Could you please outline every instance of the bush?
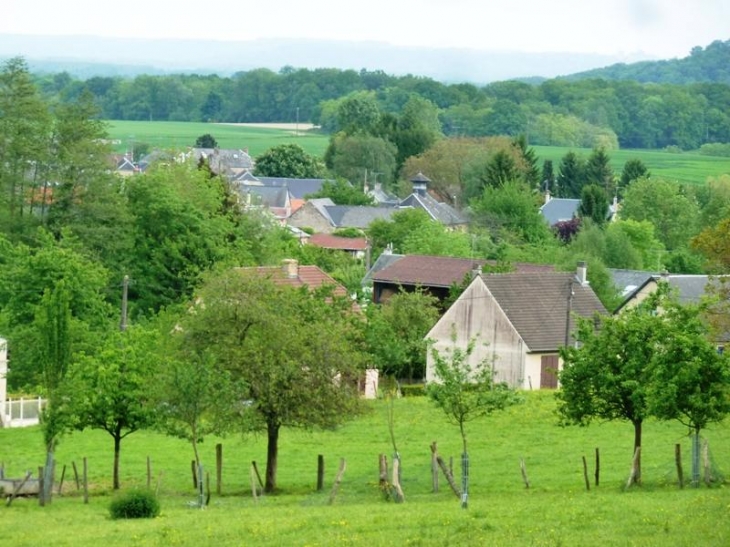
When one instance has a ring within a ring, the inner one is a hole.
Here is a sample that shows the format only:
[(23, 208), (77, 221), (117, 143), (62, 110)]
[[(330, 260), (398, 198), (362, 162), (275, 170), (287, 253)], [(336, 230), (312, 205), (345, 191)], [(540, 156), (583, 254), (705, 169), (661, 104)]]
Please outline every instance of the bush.
[(700, 146), (699, 153), (703, 155), (723, 157), (730, 157), (730, 143), (707, 143)]
[(110, 506), (111, 519), (117, 519), (124, 518), (128, 519), (133, 518), (152, 518), (158, 516), (160, 512), (160, 506), (156, 497), (151, 491), (145, 490), (134, 490), (122, 494), (116, 497), (112, 502)]
[(409, 397), (422, 396), (426, 395), (426, 389), (424, 384), (408, 384), (406, 385), (401, 385), (401, 392), (404, 397)]

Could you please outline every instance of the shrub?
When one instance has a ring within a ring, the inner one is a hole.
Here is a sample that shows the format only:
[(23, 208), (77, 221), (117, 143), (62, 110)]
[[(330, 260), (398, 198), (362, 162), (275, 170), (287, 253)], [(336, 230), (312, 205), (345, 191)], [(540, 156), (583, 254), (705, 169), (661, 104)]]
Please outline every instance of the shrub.
[(160, 507), (159, 502), (156, 497), (151, 491), (145, 490), (134, 490), (118, 495), (112, 502), (110, 506), (111, 519), (117, 519), (124, 518), (128, 519), (133, 518), (153, 518), (160, 514)]
[(426, 390), (424, 384), (409, 384), (405, 385), (402, 385), (401, 388), (402, 395), (405, 397), (409, 397), (422, 396), (426, 395)]
[(723, 157), (730, 157), (730, 143), (707, 143), (700, 146), (699, 153), (703, 155)]

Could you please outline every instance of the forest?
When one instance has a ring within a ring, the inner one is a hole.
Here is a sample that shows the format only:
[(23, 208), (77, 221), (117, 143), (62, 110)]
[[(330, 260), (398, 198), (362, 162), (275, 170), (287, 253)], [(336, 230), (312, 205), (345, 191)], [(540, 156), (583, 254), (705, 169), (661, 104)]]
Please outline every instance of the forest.
[(66, 73), (35, 75), (35, 82), (45, 99), (62, 103), (76, 101), (85, 90), (91, 93), (103, 119), (118, 120), (250, 122), (313, 122), (329, 133), (340, 129), (335, 113), (338, 102), (353, 94), (370, 94), (385, 113), (399, 113), (413, 96), (429, 101), (435, 107), (445, 136), (475, 137), (501, 135), (525, 135), (532, 145), (660, 149), (670, 146), (689, 151), (711, 143), (730, 143), (730, 86), (727, 69), (730, 63), (728, 42), (717, 42), (704, 48), (697, 46), (686, 59), (610, 67), (593, 72), (543, 81), (537, 84), (514, 81), (495, 82), (482, 87), (467, 83), (446, 84), (415, 75), (395, 76), (379, 71), (299, 68), (285, 67), (277, 72), (261, 68), (226, 76), (210, 74), (146, 75), (132, 77), (94, 77), (79, 80)]

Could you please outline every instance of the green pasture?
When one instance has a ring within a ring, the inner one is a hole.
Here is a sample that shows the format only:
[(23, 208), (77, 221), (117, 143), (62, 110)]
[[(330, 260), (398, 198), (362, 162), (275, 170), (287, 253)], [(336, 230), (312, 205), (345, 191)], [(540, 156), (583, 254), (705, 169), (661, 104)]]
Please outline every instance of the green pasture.
[[(108, 121), (109, 137), (117, 142), (113, 145), (115, 152), (127, 152), (137, 143), (148, 143), (151, 148), (176, 149), (193, 146), (197, 137), (209, 133), (215, 137), (221, 148), (232, 148), (247, 149), (254, 158), (275, 145), (296, 142), (310, 154), (322, 156), (329, 142), (329, 136), (315, 131), (300, 131), (298, 135), (291, 131), (272, 128), (259, 128), (231, 125), (193, 122)], [(709, 178), (730, 174), (730, 158), (706, 156), (691, 152), (676, 153), (658, 150), (617, 150), (609, 152), (612, 167), (618, 176), (629, 159), (641, 159), (653, 175), (684, 183), (703, 184)], [(591, 149), (574, 149), (563, 147), (534, 146), (541, 167), (543, 160), (552, 160), (556, 172), (563, 156), (570, 150), (586, 158), (590, 155)]]
[[(724, 175), (730, 175), (730, 158), (707, 156), (692, 152), (681, 152), (677, 153), (660, 150), (632, 150), (627, 149), (608, 151), (611, 167), (619, 177), (625, 163), (632, 159), (639, 159), (646, 165), (653, 177), (654, 176), (689, 184), (705, 184), (710, 177), (714, 178)], [(560, 147), (534, 146), (536, 153), (540, 159), (540, 167), (543, 160), (552, 160), (555, 173), (557, 173), (562, 157), (570, 150), (587, 160), (592, 149), (583, 149)]]
[(208, 133), (214, 136), (221, 148), (248, 149), (250, 155), (254, 157), (277, 145), (294, 142), (298, 143), (311, 154), (323, 155), (328, 143), (329, 136), (312, 131), (301, 131), (297, 134), (292, 131), (279, 129), (247, 127), (243, 126), (197, 122), (157, 122), (135, 121), (107, 121), (110, 139), (117, 141), (112, 145), (116, 152), (127, 152), (137, 143), (148, 143), (152, 149), (182, 149), (193, 146), (199, 136)]
[[(3, 535), (15, 545), (169, 545), (273, 545), (317, 546), (336, 545), (623, 545), (722, 546), (730, 544), (730, 491), (723, 485), (677, 488), (674, 445), (680, 443), (687, 475), (690, 469), (690, 443), (684, 427), (674, 422), (649, 422), (644, 426), (643, 486), (624, 489), (632, 456), (633, 429), (628, 423), (599, 423), (585, 428), (557, 426), (552, 392), (527, 392), (525, 403), (466, 426), (470, 443), (470, 504), (465, 511), (441, 476), (439, 493), (432, 493), (429, 444), (437, 440), (440, 454), (448, 461), (452, 456), (457, 477), (461, 446), (458, 430), (423, 396), (394, 401), (394, 435), (402, 460), (402, 484), (406, 499), (402, 505), (385, 500), (378, 487), (378, 454), (392, 455), (386, 401), (371, 401), (368, 413), (334, 432), (282, 431), (279, 459), (279, 493), (254, 499), (251, 494), (250, 463), (256, 459), (263, 474), (266, 450), (265, 437), (205, 439), (201, 456), (211, 472), (212, 498), (204, 511), (189, 506), (195, 498), (190, 471), (192, 451), (185, 442), (148, 431), (134, 433), (123, 441), (121, 463), (122, 489), (146, 486), (146, 457), (152, 461), (152, 488), (159, 490), (163, 512), (154, 520), (112, 521), (107, 514), (111, 494), (112, 439), (99, 431), (76, 433), (64, 438), (57, 451), (57, 481), (63, 465), (67, 466), (62, 495), (42, 509), (36, 499), (16, 499), (10, 507), (0, 506)], [(0, 430), (0, 459), (5, 465), (6, 476), (19, 476), (44, 462), (41, 431), (36, 428)], [(730, 421), (705, 431), (716, 473), (729, 472)], [(87, 457), (92, 496), (86, 506), (72, 479), (71, 461), (78, 465)], [(216, 495), (213, 467), (216, 442), (223, 442), (223, 494)], [(345, 458), (346, 468), (339, 492), (331, 506), (328, 501), (340, 458)], [(325, 457), (325, 489), (315, 491), (318, 454)], [(594, 486), (595, 449), (600, 453), (600, 486)], [(582, 457), (586, 457), (592, 489), (585, 490)], [(525, 488), (520, 471), (520, 459), (524, 461), (531, 488)]]

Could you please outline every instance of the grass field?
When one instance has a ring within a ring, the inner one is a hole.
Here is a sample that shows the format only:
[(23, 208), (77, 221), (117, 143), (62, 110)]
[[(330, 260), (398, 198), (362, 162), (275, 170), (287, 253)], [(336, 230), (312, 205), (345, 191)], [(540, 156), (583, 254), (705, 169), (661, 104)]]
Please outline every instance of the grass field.
[(286, 143), (297, 142), (311, 154), (323, 155), (328, 143), (329, 137), (314, 131), (294, 131), (287, 129), (254, 127), (239, 125), (216, 124), (197, 122), (155, 122), (133, 121), (108, 121), (108, 131), (111, 139), (118, 142), (113, 145), (115, 152), (127, 152), (136, 143), (148, 143), (151, 148), (172, 149), (184, 148), (194, 146), (196, 140), (199, 136), (208, 133), (214, 136), (221, 148), (247, 149), (253, 158), (274, 146)]
[[(405, 504), (385, 501), (378, 488), (378, 453), (392, 453), (387, 424), (387, 403), (372, 401), (369, 413), (334, 432), (282, 431), (279, 463), (279, 493), (254, 500), (250, 494), (249, 465), (255, 459), (263, 472), (266, 449), (264, 438), (229, 438), (222, 440), (224, 453), (223, 496), (214, 495), (205, 511), (188, 506), (195, 499), (190, 472), (191, 449), (183, 442), (151, 432), (137, 432), (122, 442), (122, 489), (143, 486), (146, 480), (146, 456), (151, 458), (155, 486), (158, 481), (163, 513), (155, 520), (113, 521), (108, 518), (113, 443), (108, 435), (95, 431), (76, 433), (64, 439), (57, 451), (58, 467), (88, 457), (92, 495), (89, 505), (84, 505), (68, 469), (62, 495), (42, 509), (35, 499), (18, 499), (9, 507), (0, 507), (3, 535), (15, 545), (151, 545), (448, 545), (623, 545), (722, 546), (730, 544), (730, 491), (724, 486), (679, 489), (676, 484), (674, 446), (680, 442), (688, 474), (690, 442), (680, 424), (648, 422), (645, 426), (642, 486), (623, 490), (630, 466), (633, 429), (626, 423), (602, 423), (585, 428), (557, 427), (551, 392), (528, 393), (525, 403), (467, 426), (470, 437), (470, 505), (464, 511), (441, 477), (440, 492), (432, 493), (429, 443), (437, 440), (441, 455), (459, 460), (459, 433), (425, 397), (395, 400), (395, 438), (402, 457)], [(0, 430), (0, 461), (5, 462), (6, 476), (16, 476), (43, 463), (42, 437), (38, 427), (21, 430)], [(711, 453), (721, 472), (727, 470), (730, 447), (730, 422), (706, 431)], [(581, 458), (586, 455), (592, 479), (595, 448), (601, 448), (601, 485), (586, 492)], [(346, 459), (347, 466), (336, 502), (327, 504), (340, 457)], [(315, 492), (317, 454), (325, 456), (325, 491)], [(215, 439), (206, 439), (201, 453), (205, 464), (213, 465)], [(519, 460), (523, 457), (532, 488), (525, 489), (520, 472)]]
[[(296, 142), (310, 154), (322, 156), (328, 144), (329, 136), (315, 131), (295, 131), (291, 129), (256, 127), (238, 125), (180, 122), (108, 121), (110, 137), (118, 143), (113, 145), (116, 152), (126, 152), (136, 143), (145, 142), (153, 148), (173, 149), (193, 146), (197, 137), (209, 133), (215, 137), (221, 148), (232, 148), (247, 149), (253, 158), (275, 145)], [(651, 150), (618, 150), (609, 152), (612, 167), (618, 176), (627, 160), (636, 158), (641, 159), (653, 175), (692, 184), (704, 184), (709, 177), (718, 177), (724, 174), (730, 174), (730, 158), (711, 157), (688, 152), (679, 153)], [(571, 148), (534, 146), (541, 167), (543, 160), (552, 160), (556, 173), (561, 159)], [(591, 149), (571, 149), (585, 158), (590, 154)]]

